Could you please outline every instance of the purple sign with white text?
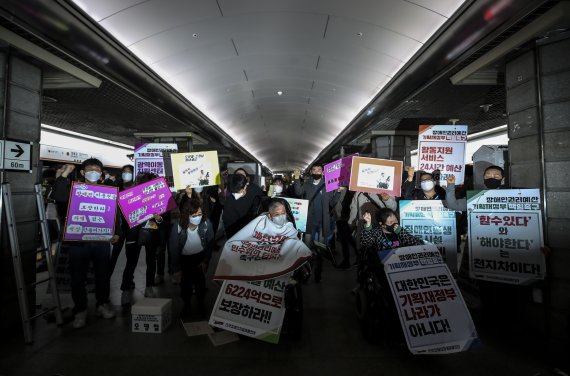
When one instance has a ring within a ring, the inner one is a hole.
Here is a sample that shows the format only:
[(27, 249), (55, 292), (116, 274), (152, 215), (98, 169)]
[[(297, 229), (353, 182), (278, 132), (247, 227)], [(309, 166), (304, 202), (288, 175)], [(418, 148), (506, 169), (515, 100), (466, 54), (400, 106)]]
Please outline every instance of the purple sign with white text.
[(161, 177), (120, 192), (118, 202), (124, 217), (127, 221), (130, 228), (134, 227), (148, 220), (155, 214), (159, 215), (171, 210), (177, 206), (176, 202), (172, 194), (164, 177)]
[(64, 240), (69, 241), (109, 241), (114, 234), (115, 224), (115, 218), (117, 207), (117, 198), (118, 188), (109, 186), (88, 184), (79, 182), (74, 182), (71, 189), (68, 209), (64, 235)]
[(354, 154), (343, 158), (330, 163), (324, 166), (324, 174), (326, 187), (326, 191), (329, 192), (337, 189), (341, 186), (346, 187), (349, 185), (350, 181), (351, 170), (352, 164), (352, 159), (354, 156), (358, 156), (358, 154)]

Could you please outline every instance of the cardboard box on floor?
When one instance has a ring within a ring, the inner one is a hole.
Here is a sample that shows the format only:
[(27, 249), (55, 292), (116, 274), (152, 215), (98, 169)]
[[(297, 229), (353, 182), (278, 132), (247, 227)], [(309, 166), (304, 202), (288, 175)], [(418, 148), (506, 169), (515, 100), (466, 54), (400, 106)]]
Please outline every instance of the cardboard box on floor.
[(145, 298), (133, 305), (131, 310), (132, 318), (132, 332), (145, 333), (161, 333), (167, 329), (172, 323), (172, 300), (170, 299)]

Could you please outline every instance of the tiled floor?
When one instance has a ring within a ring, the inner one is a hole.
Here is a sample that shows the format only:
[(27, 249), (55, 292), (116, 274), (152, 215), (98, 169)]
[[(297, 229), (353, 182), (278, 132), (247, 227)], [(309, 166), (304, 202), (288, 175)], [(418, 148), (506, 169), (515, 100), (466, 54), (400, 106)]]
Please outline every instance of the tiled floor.
[[(75, 331), (69, 324), (59, 328), (42, 320), (38, 321), (35, 333), (36, 343), (27, 347), (20, 336), (2, 339), (0, 346), (0, 375), (126, 375), (357, 375), (485, 375), (554, 375), (552, 368), (560, 366), (540, 355), (537, 343), (512, 337), (502, 337), (483, 327), (478, 327), (483, 346), (469, 352), (451, 355), (429, 356), (413, 356), (401, 350), (368, 343), (363, 338), (356, 318), (354, 298), (350, 291), (355, 285), (355, 269), (345, 271), (334, 269), (327, 263), (321, 284), (310, 283), (303, 287), (305, 310), (303, 335), (300, 340), (283, 338), (277, 346), (243, 337), (237, 342), (218, 347), (213, 346), (207, 336), (187, 337), (180, 322), (176, 320), (171, 328), (159, 335), (130, 333), (130, 316), (120, 313), (115, 320), (96, 319), (92, 307), (87, 327)], [(118, 306), (120, 301), (119, 283), (124, 263), (123, 252), (112, 279), (112, 303)], [(174, 313), (180, 309), (180, 303), (176, 298), (179, 289), (168, 281), (158, 288), (159, 297), (175, 297)], [(142, 253), (136, 275), (139, 300), (144, 289), (144, 255)], [(209, 281), (208, 301), (210, 307), (217, 294), (218, 286)], [(70, 305), (69, 295), (64, 300)]]

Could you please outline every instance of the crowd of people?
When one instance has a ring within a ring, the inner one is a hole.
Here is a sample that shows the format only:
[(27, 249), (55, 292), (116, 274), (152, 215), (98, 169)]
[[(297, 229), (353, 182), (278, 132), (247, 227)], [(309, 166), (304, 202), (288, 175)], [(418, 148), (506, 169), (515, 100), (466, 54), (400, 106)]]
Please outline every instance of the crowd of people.
[[(462, 227), (459, 212), (466, 212), (466, 200), (456, 193), (455, 176), (448, 177), (446, 189), (440, 187), (431, 172), (417, 172), (411, 167), (406, 167), (400, 197), (351, 191), (342, 186), (327, 193), (322, 165), (314, 164), (304, 177), (297, 169), (290, 177), (280, 175), (270, 179), (267, 186), (257, 185), (255, 176), (240, 168), (231, 173), (222, 172), (222, 184), (204, 187), (189, 187), (176, 193), (177, 209), (151, 218), (141, 225), (130, 228), (117, 209), (115, 232), (109, 244), (89, 241), (66, 243), (70, 259), (71, 286), (75, 318), (72, 326), (79, 329), (87, 324), (87, 301), (86, 280), (89, 267), (92, 263), (95, 279), (96, 314), (104, 318), (114, 318), (115, 312), (109, 301), (111, 276), (115, 270), (120, 253), (125, 249), (126, 263), (122, 273), (121, 292), (121, 305), (127, 310), (133, 302), (133, 294), (135, 287), (134, 274), (143, 246), (146, 259), (145, 297), (157, 297), (156, 286), (167, 281), (180, 285), (180, 295), (184, 304), (181, 315), (189, 316), (194, 295), (199, 315), (205, 316), (206, 273), (216, 247), (216, 234), (224, 233), (228, 240), (255, 218), (268, 212), (271, 199), (286, 198), (301, 198), (309, 201), (306, 232), (299, 235), (313, 252), (313, 276), (316, 283), (322, 282), (324, 249), (334, 252), (337, 243), (341, 248), (342, 259), (335, 263), (336, 268), (349, 269), (358, 260), (361, 253), (371, 249), (384, 250), (423, 243), (398, 224), (398, 201), (402, 199), (425, 200), (442, 200), (447, 207), (458, 212), (458, 227)], [(103, 164), (98, 159), (88, 159), (78, 168), (70, 164), (62, 165), (51, 178), (47, 195), (57, 209), (57, 219), (64, 225), (71, 184), (74, 179), (93, 184), (115, 185), (121, 191), (157, 178), (153, 173), (142, 173), (135, 176), (133, 165), (124, 165), (119, 176), (113, 176), (104, 170)], [(499, 166), (490, 166), (485, 172), (485, 184), (488, 189), (504, 188), (504, 172)], [(277, 226), (282, 226), (293, 220), (284, 206), (272, 204), (273, 212), (265, 215)]]

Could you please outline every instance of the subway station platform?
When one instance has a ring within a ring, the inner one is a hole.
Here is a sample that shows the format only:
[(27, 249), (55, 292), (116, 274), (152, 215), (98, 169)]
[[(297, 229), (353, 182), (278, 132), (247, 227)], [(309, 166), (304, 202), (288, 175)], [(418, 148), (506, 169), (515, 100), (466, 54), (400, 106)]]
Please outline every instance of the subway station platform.
[[(285, 337), (276, 345), (240, 336), (239, 341), (216, 347), (212, 344), (207, 335), (188, 337), (178, 316), (181, 306), (178, 296), (179, 287), (167, 281), (157, 288), (159, 297), (174, 298), (174, 323), (162, 334), (131, 333), (131, 315), (121, 312), (119, 284), (126, 257), (122, 251), (111, 282), (111, 298), (117, 312), (116, 319), (105, 320), (94, 315), (94, 295), (90, 294), (90, 306), (87, 327), (76, 330), (68, 323), (60, 328), (41, 319), (36, 321), (34, 345), (25, 345), (22, 336), (12, 336), (0, 342), (0, 376), (33, 375), (95, 376), (104, 375), (313, 375), (482, 375), (486, 376), (527, 375), (565, 375), (563, 367), (550, 357), (545, 345), (538, 340), (526, 337), (523, 330), (516, 334), (504, 335), (479, 323), (476, 311), (473, 315), (481, 341), (480, 346), (468, 352), (450, 355), (413, 356), (403, 347), (369, 343), (362, 336), (355, 308), (355, 296), (350, 292), (355, 286), (356, 269), (343, 270), (335, 269), (328, 261), (325, 265), (322, 282), (316, 285), (312, 280), (303, 286), (304, 302), (304, 326), (301, 338), (297, 340)], [(145, 264), (142, 252), (135, 275), (137, 287), (135, 298), (143, 299)], [(219, 290), (218, 286), (209, 278), (207, 304), (210, 309)], [(62, 294), (64, 306), (71, 306), (70, 295)], [(211, 278), (214, 262), (208, 271)], [(216, 251), (213, 261), (220, 255)]]

